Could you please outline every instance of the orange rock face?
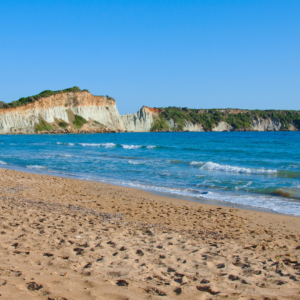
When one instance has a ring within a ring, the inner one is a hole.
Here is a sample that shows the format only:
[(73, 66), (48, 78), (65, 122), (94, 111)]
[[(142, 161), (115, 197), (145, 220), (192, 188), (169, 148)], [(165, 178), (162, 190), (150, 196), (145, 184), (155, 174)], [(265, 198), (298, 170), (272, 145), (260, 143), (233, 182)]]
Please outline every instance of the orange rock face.
[(145, 106), (143, 107), (152, 113), (157, 113), (161, 112), (161, 109), (157, 108), (153, 108)]
[(42, 98), (32, 103), (30, 103), (20, 107), (4, 109), (0, 109), (0, 113), (15, 112), (23, 112), (27, 110), (34, 109), (39, 109), (43, 108), (44, 109), (56, 107), (65, 107), (88, 106), (108, 106), (115, 105), (115, 100), (107, 100), (107, 98), (103, 96), (95, 96), (90, 93), (86, 91), (76, 92), (64, 93), (53, 95), (48, 97)]

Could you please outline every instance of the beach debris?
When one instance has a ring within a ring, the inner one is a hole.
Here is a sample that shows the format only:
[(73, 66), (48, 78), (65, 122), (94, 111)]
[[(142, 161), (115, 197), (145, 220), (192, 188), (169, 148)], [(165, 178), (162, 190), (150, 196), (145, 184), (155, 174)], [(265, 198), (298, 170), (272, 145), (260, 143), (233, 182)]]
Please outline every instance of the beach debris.
[(83, 268), (91, 268), (92, 264), (91, 262), (90, 262), (86, 264)]
[(35, 282), (31, 282), (27, 283), (27, 289), (31, 291), (35, 291), (40, 289), (43, 288), (43, 285), (40, 285)]
[(175, 272), (177, 271), (173, 268), (170, 268), (170, 266), (167, 270), (167, 272)]
[(150, 294), (155, 295), (155, 294), (159, 296), (167, 296), (167, 295), (164, 291), (160, 290), (155, 287), (147, 287), (145, 290), (146, 292)]
[(1, 286), (5, 286), (7, 283), (7, 281), (3, 279), (0, 279), (0, 284)]
[(43, 256), (51, 257), (55, 255), (51, 253), (44, 253)]
[(236, 281), (240, 279), (240, 277), (235, 275), (230, 274), (228, 277), (228, 279), (233, 280), (231, 281)]
[(125, 280), (117, 280), (116, 284), (119, 286), (127, 286), (130, 284)]
[(78, 247), (73, 249), (76, 253), (76, 255), (81, 255), (84, 251), (84, 249), (80, 248), (79, 249)]
[(211, 282), (210, 281), (206, 279), (201, 279), (203, 280), (199, 283), (203, 284), (207, 284)]
[(204, 286), (197, 286), (196, 288), (200, 291), (207, 292), (211, 294), (212, 295), (216, 295), (220, 293), (219, 291), (213, 291), (210, 286), (206, 286), (208, 285)]
[(140, 256), (143, 256), (144, 254), (144, 252), (143, 251), (139, 249), (139, 250), (136, 251), (136, 254)]

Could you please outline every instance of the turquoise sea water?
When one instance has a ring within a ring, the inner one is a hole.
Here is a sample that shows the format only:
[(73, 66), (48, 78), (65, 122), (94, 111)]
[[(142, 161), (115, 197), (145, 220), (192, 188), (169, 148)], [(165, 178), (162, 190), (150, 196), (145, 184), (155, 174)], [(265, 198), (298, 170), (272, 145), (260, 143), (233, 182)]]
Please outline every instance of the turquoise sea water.
[(181, 133), (126, 133), (104, 134), (60, 135), (6, 135), (0, 136), (0, 167), (30, 172), (35, 172), (98, 181), (139, 188), (195, 200), (206, 200), (213, 204), (217, 201), (271, 210), (280, 213), (300, 215), (300, 132), (229, 132), (215, 133), (211, 132), (197, 133), (179, 132)]

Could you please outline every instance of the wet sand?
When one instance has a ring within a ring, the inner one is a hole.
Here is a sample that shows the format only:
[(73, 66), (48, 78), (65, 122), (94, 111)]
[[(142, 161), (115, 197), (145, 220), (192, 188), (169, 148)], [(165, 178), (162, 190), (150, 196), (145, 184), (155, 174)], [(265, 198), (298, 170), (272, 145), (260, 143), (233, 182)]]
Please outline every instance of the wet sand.
[(300, 299), (300, 218), (197, 203), (154, 195), (143, 191), (99, 183), (0, 169), (0, 299), (121, 299)]

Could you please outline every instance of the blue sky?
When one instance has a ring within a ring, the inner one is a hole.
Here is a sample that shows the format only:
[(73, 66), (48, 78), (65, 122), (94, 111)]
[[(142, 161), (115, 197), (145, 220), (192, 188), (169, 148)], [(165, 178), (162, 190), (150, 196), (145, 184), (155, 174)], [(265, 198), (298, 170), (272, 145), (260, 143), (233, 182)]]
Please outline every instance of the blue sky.
[(198, 108), (300, 109), (300, 1), (286, 0), (234, 0), (181, 1), (175, 0), (148, 1), (118, 0), (103, 1), (99, 0), (71, 1), (62, 0), (40, 1), (0, 0), (0, 55), (1, 59), (0, 72), (0, 101), (10, 102), (24, 96), (36, 94), (46, 89), (58, 90), (76, 85), (97, 95), (109, 95), (116, 98), (118, 109), (122, 114), (135, 112), (143, 105), (158, 107), (175, 106)]

